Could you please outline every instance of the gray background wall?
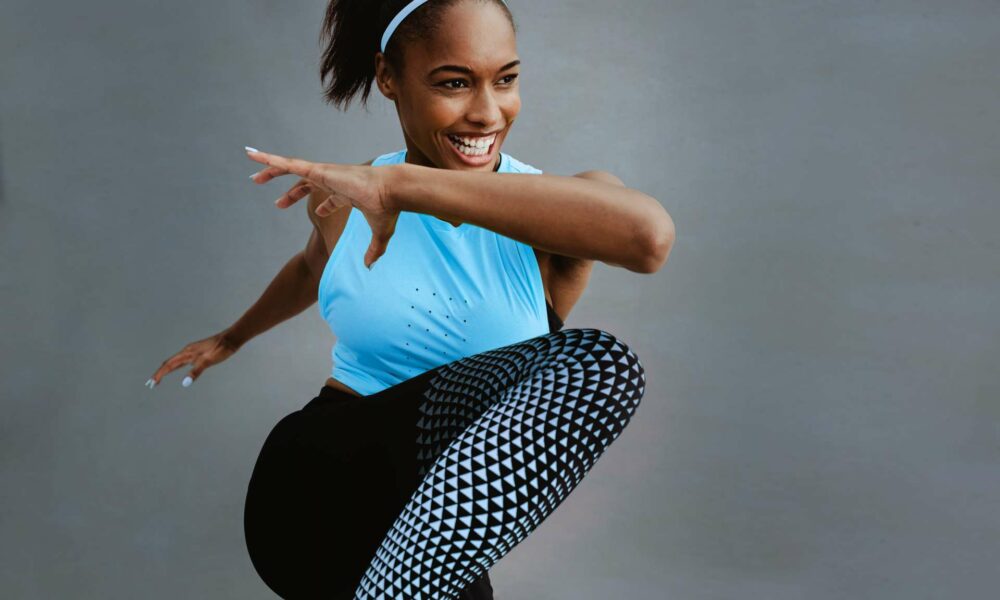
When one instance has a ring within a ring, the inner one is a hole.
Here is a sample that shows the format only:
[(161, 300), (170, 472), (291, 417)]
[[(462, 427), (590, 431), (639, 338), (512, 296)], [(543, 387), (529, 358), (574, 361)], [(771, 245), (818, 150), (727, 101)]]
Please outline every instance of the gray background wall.
[[(678, 241), (664, 270), (646, 276), (601, 264), (566, 327), (604, 327), (630, 344), (647, 365), (648, 388), (636, 419), (557, 512), (491, 570), (498, 599), (699, 599), (986, 598), (996, 594), (1000, 548), (1000, 260), (1000, 143), (1000, 6), (994, 1), (632, 1), (511, 2), (520, 26), (523, 112), (503, 150), (552, 174), (604, 168), (660, 200), (677, 224)], [(141, 385), (163, 360), (185, 344), (226, 327), (252, 303), (284, 262), (304, 246), (310, 226), (303, 208), (280, 212), (270, 203), (285, 186), (253, 187), (243, 145), (325, 161), (355, 163), (404, 146), (391, 103), (376, 95), (370, 112), (339, 113), (320, 100), (317, 38), (324, 2), (12, 2), (0, 23), (0, 294), (0, 391), (0, 595), (6, 598), (271, 598), (245, 552), (241, 522), (245, 487), (262, 439), (279, 418), (309, 401), (328, 375), (332, 336), (315, 308), (262, 335), (189, 388), (181, 388), (182, 369), (153, 391)]]

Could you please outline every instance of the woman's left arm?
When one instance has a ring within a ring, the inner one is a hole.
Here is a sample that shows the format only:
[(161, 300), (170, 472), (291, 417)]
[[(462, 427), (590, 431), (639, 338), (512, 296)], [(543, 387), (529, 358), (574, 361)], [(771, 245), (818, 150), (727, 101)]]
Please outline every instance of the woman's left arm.
[(655, 198), (637, 190), (626, 187), (620, 179), (604, 171), (588, 171), (571, 177), (546, 174), (480, 172), (433, 168), (405, 163), (380, 167), (387, 169), (387, 193), (392, 209), (430, 214), (444, 220), (470, 223), (556, 255), (599, 261), (640, 273), (655, 273), (665, 263), (674, 240), (674, 225), (670, 216)]

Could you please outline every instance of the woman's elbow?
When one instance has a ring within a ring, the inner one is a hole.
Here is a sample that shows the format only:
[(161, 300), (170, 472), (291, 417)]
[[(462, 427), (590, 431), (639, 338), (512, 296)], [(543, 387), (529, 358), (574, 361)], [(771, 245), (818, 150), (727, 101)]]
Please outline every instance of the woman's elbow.
[(645, 254), (645, 260), (640, 272), (647, 274), (657, 273), (667, 261), (675, 239), (675, 229), (673, 221), (664, 210), (661, 217), (652, 221), (655, 225), (652, 232), (648, 237)]

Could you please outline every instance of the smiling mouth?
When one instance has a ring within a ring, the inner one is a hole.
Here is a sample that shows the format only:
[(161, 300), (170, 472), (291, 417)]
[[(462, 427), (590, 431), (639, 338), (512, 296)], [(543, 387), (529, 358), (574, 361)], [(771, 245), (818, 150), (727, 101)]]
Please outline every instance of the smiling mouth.
[(461, 138), (452, 134), (447, 134), (446, 136), (453, 147), (460, 153), (465, 156), (472, 158), (482, 157), (491, 154), (493, 148), (497, 139), (498, 133), (481, 139), (489, 140), (489, 144), (479, 143), (470, 144)]

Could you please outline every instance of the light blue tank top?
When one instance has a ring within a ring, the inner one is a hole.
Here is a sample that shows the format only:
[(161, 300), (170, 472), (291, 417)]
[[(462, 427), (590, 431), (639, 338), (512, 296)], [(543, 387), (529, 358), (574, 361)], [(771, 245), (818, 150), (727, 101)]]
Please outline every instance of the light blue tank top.
[[(469, 223), (454, 226), (429, 214), (401, 211), (386, 250), (369, 271), (362, 261), (373, 234), (361, 211), (351, 207), (347, 222), (326, 264), (319, 283), (318, 302), (320, 312), (337, 338), (331, 352), (333, 361), (332, 377), (363, 395), (373, 394), (453, 360), (549, 333), (549, 321), (540, 270), (532, 246)], [(502, 152), (498, 173), (539, 173), (543, 172)], [(371, 166), (405, 163), (406, 149), (378, 156)]]

